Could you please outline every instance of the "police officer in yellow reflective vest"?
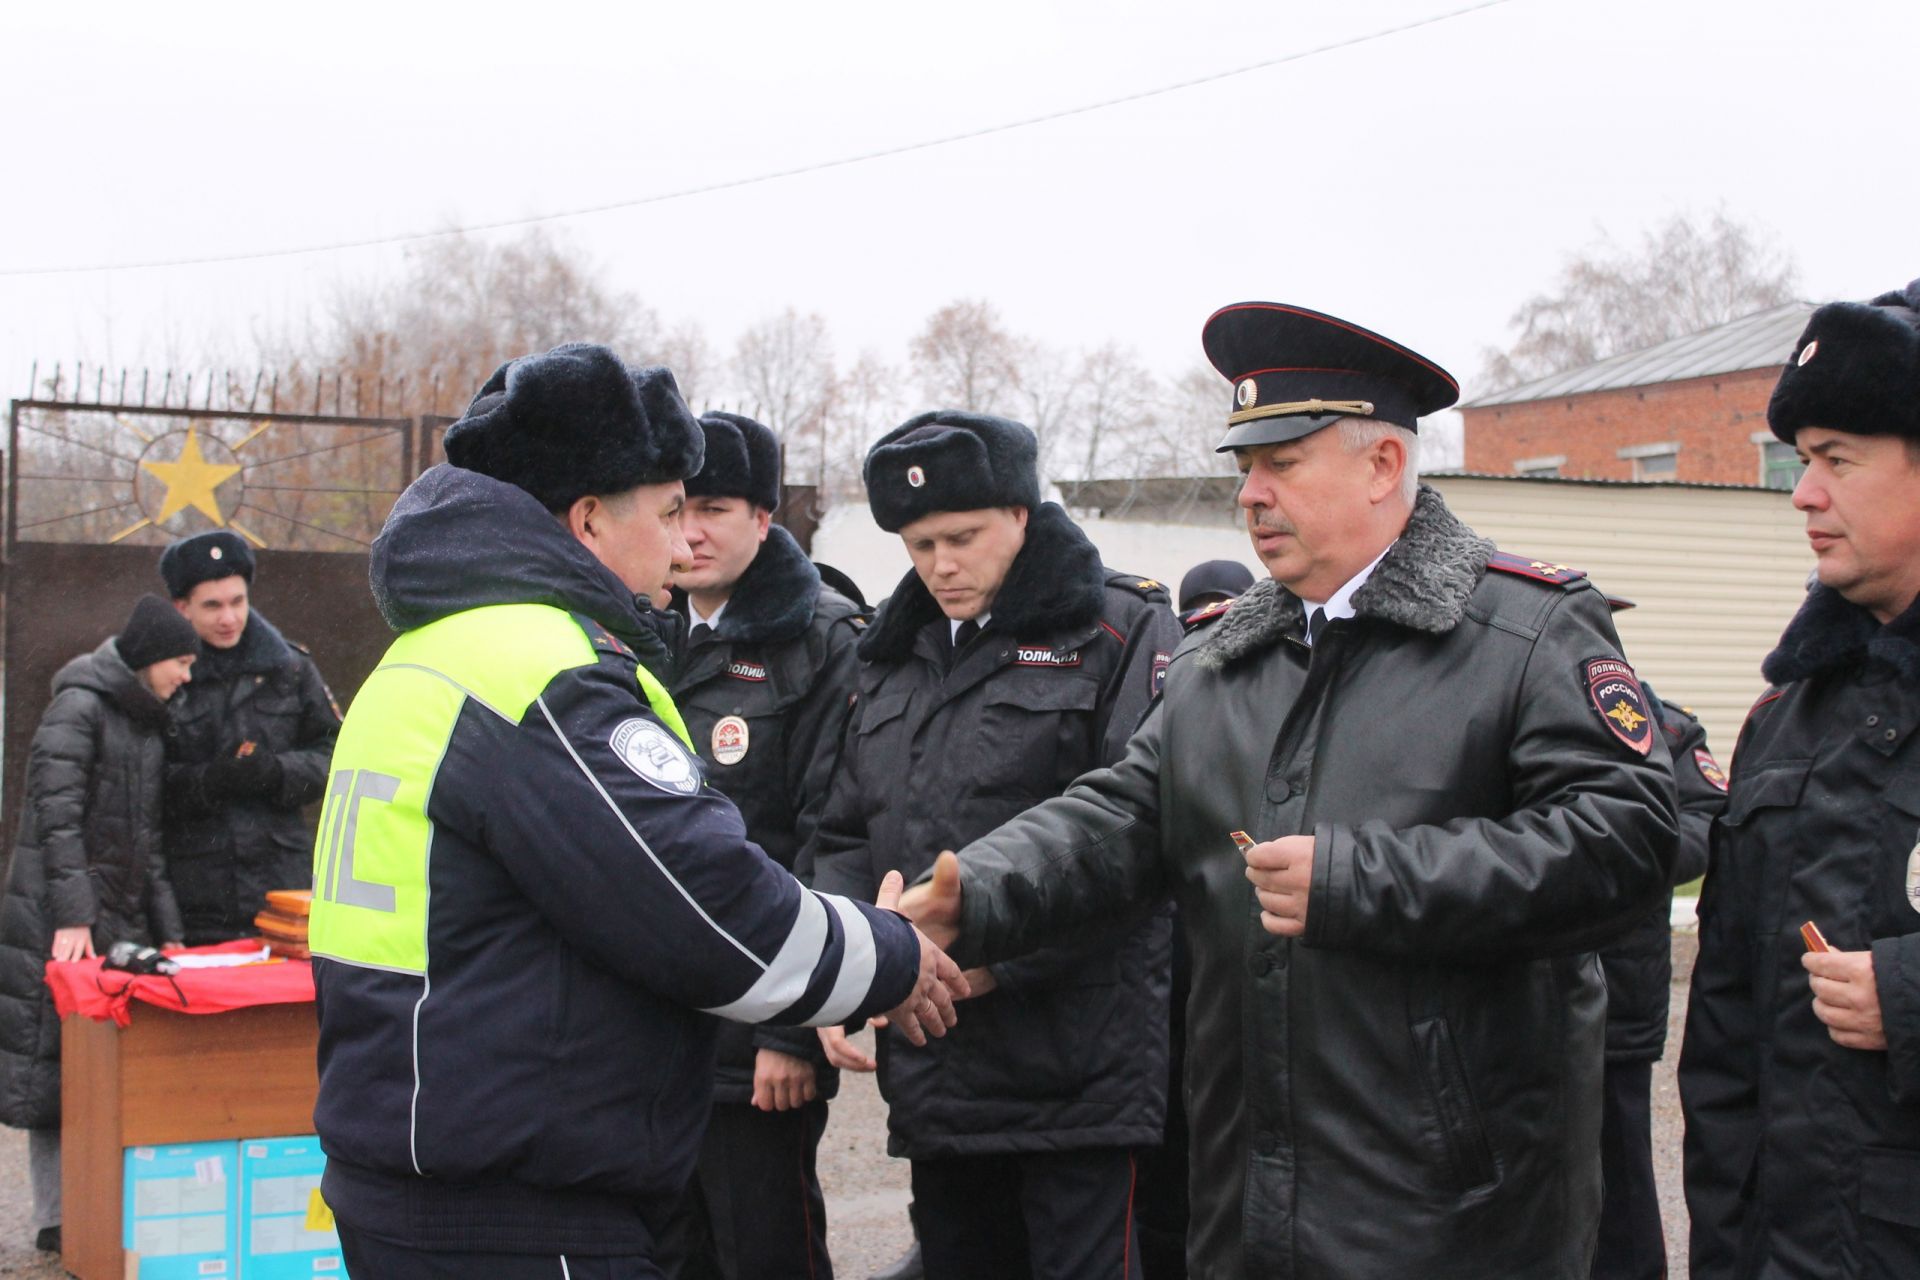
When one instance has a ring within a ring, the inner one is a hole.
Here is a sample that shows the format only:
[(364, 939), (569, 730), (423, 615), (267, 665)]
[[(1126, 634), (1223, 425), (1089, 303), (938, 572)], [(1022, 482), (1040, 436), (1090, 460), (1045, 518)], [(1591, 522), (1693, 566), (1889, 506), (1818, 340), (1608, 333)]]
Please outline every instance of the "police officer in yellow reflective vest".
[(606, 348), (575, 344), (503, 365), (445, 437), (449, 464), (431, 469), (401, 497), (374, 547), (370, 575), (378, 607), (399, 636), (354, 700), (335, 751), (316, 847), (312, 937), (320, 1029), (317, 1129), (329, 1158), (322, 1192), (337, 1215), (348, 1271), (366, 1277), (658, 1277), (656, 1230), (691, 1174), (709, 1109), (716, 1016), (737, 1021), (832, 1025), (885, 1012), (918, 1035), (943, 1033), (965, 979), (896, 912), (805, 889), (748, 840), (735, 807), (710, 787), (661, 680), (667, 654), (646, 601), (688, 557), (678, 526), (683, 479), (701, 466), (703, 436), (666, 369), (628, 369)]

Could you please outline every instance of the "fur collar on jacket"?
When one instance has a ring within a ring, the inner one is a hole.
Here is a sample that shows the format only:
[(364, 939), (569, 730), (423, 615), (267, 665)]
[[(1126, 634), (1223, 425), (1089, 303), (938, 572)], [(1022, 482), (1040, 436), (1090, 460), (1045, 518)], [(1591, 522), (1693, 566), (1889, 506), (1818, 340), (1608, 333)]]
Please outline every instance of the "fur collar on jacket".
[[(1052, 632), (1089, 625), (1101, 615), (1106, 576), (1098, 550), (1058, 504), (1049, 502), (1031, 509), (1024, 542), (992, 604), (988, 629), (1009, 634)], [(923, 625), (944, 615), (914, 570), (908, 572), (858, 646), (863, 661), (898, 662), (910, 655), (915, 636)]]
[(1920, 679), (1920, 600), (1882, 627), (1869, 611), (1846, 600), (1839, 592), (1816, 582), (1775, 648), (1763, 662), (1763, 676), (1774, 685), (1783, 685), (1842, 668), (1860, 666), (1874, 659), (1884, 662), (1908, 682)]
[[(1357, 615), (1428, 633), (1444, 634), (1458, 624), (1495, 548), (1452, 514), (1436, 490), (1422, 484), (1407, 526), (1352, 600)], [(1269, 577), (1244, 593), (1212, 627), (1195, 658), (1206, 669), (1218, 670), (1243, 657), (1261, 651), (1302, 630), (1303, 610), (1300, 599)]]
[[(772, 524), (759, 552), (735, 584), (714, 633), (717, 639), (735, 642), (778, 643), (802, 634), (813, 619), (821, 592), (821, 576), (786, 529)], [(685, 591), (675, 588), (672, 609), (689, 618)]]

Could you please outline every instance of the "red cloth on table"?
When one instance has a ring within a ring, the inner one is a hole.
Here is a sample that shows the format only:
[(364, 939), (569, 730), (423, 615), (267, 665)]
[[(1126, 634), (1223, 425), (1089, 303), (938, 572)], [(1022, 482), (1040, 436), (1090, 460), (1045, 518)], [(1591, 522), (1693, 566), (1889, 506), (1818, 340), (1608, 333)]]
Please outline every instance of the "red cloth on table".
[[(100, 957), (72, 962), (47, 961), (46, 979), (53, 994), (57, 1013), (62, 1019), (77, 1012), (101, 1022), (110, 1018), (120, 1026), (130, 1025), (129, 1003), (134, 999), (178, 1012), (207, 1015), (257, 1005), (312, 1002), (315, 997), (310, 961), (273, 958), (270, 962), (229, 968), (185, 970), (173, 975), (134, 975), (121, 970), (103, 970)], [(256, 941), (237, 941), (185, 949), (187, 954), (214, 954), (257, 951), (264, 945)]]

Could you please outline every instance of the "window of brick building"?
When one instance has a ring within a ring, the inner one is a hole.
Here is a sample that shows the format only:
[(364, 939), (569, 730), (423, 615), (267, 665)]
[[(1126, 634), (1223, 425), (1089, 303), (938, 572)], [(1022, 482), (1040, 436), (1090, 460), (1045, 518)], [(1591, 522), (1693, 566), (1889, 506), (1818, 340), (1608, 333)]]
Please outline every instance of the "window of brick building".
[(1633, 468), (1632, 480), (1647, 482), (1669, 482), (1677, 480), (1677, 456), (1679, 447), (1677, 442), (1663, 442), (1655, 444), (1639, 445), (1619, 449), (1616, 456), (1631, 461)]
[(1517, 459), (1514, 463), (1515, 472), (1518, 476), (1537, 478), (1560, 478), (1566, 459), (1565, 455)]
[(1794, 446), (1780, 441), (1769, 432), (1757, 432), (1750, 438), (1760, 449), (1760, 483), (1764, 488), (1789, 491), (1795, 487), (1805, 470), (1796, 453)]

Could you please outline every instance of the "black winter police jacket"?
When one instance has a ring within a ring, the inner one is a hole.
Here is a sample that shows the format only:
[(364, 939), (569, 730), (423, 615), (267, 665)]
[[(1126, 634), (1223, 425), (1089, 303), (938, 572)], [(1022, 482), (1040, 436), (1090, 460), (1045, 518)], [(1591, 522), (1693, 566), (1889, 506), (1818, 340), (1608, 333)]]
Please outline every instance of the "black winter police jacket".
[[(268, 890), (310, 886), (313, 831), (301, 809), (320, 797), (341, 717), (311, 657), (289, 643), (256, 608), (235, 647), (223, 651), (201, 644), (191, 683), (181, 688), (168, 704), (165, 851), (190, 945), (209, 943), (257, 934), (253, 921)], [(246, 742), (278, 760), (281, 774), (270, 795), (225, 796), (209, 785), (209, 765), (234, 757)]]
[(671, 702), (643, 691), (667, 652), (645, 609), (526, 492), (447, 464), (427, 471), (398, 501), (372, 552), (375, 600), (399, 636), (356, 697), (340, 736), (321, 825), (312, 930), (320, 1030), (317, 1130), (329, 1157), (324, 1194), (342, 1222), (382, 1238), (447, 1251), (642, 1255), (690, 1176), (711, 1106), (715, 1020), (833, 1023), (890, 1009), (914, 987), (920, 944), (903, 916), (805, 890), (748, 840), (739, 815), (677, 735)]
[[(1301, 602), (1273, 581), (1259, 583), (1176, 652), (1162, 697), (1119, 761), (961, 851), (963, 921), (956, 961), (1009, 956), (1172, 891), (1192, 946), (1186, 1091), (1192, 1142), (1189, 1271), (1198, 1280), (1248, 1277), (1587, 1280), (1597, 1227), (1604, 988), (1594, 950), (1643, 913), (1667, 887), (1678, 829), (1668, 756), (1621, 661), (1606, 602), (1583, 578), (1501, 558), (1424, 487), (1408, 526), (1352, 600), (1358, 616), (1329, 623), (1312, 649), (1303, 643)], [(1262, 840), (1312, 833), (1315, 849), (1305, 938), (1293, 942), (1266, 933), (1231, 830)]]
[[(1672, 892), (1663, 895), (1624, 936), (1604, 947), (1600, 954), (1608, 992), (1606, 1055), (1610, 1064), (1659, 1060), (1665, 1050), (1670, 1010), (1672, 973)], [(1701, 877), (1706, 868), (1708, 829), (1726, 802), (1726, 776), (1707, 748), (1706, 732), (1696, 717), (1676, 704), (1662, 700), (1652, 687), (1643, 683), (1643, 689), (1672, 759), (1679, 803), (1680, 841), (1671, 877), (1676, 885)]]
[[(839, 770), (812, 849), (816, 889), (868, 896), (886, 870), (898, 867), (913, 881), (943, 849), (955, 849), (1118, 756), (1153, 695), (1179, 633), (1163, 587), (1102, 568), (1097, 550), (1056, 504), (1032, 508), (1024, 544), (992, 604), (990, 621), (947, 669), (951, 626), (917, 576), (909, 572), (860, 643), (864, 668)], [(959, 1023), (946, 1038), (916, 1049), (893, 1031), (880, 1037), (880, 1084), (889, 1103), (890, 1153), (916, 1159), (999, 1152), (1030, 1152), (1157, 1143), (1164, 1123), (1170, 922), (1165, 912), (1143, 919), (1138, 911), (1098, 939), (993, 966), (1000, 989), (961, 1005)]]
[[(738, 806), (748, 834), (770, 858), (789, 871), (819, 821), (849, 710), (858, 663), (854, 648), (867, 618), (853, 602), (821, 585), (820, 575), (785, 528), (774, 524), (756, 557), (735, 586), (712, 634), (686, 643), (673, 683), (674, 697), (707, 770), (708, 782)], [(837, 1089), (838, 1073), (827, 1062), (816, 1034), (808, 1029), (726, 1023), (720, 1027), (715, 1102), (749, 1103), (757, 1048), (767, 1046), (814, 1063), (819, 1096), (831, 1098)], [(673, 610), (685, 617), (685, 594), (676, 590)]]
[[(1739, 738), (1726, 810), (1714, 827), (1679, 1080), (1686, 1121), (1686, 1188), (1691, 1220), (1691, 1274), (1701, 1280), (1818, 1275), (1843, 1280), (1920, 1276), (1920, 854), (1920, 636), (1920, 605), (1885, 626), (1829, 588), (1816, 585), (1762, 669), (1774, 685), (1753, 708)], [(1812, 920), (1836, 950), (1870, 950), (1889, 1051), (1840, 1048), (1814, 1014), (1799, 928)]]

